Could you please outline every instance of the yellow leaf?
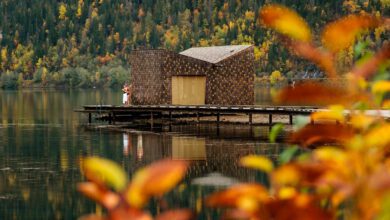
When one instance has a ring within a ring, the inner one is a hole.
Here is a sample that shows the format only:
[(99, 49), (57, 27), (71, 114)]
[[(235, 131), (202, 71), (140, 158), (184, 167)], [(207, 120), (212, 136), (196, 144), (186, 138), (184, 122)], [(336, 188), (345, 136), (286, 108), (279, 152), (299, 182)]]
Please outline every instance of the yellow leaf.
[(117, 191), (123, 190), (126, 186), (128, 180), (125, 171), (119, 165), (112, 161), (106, 159), (95, 157), (89, 157), (84, 160), (81, 167), (83, 171), (85, 176), (90, 180), (100, 185), (107, 185), (111, 187)]
[(259, 20), (260, 18), (261, 23), (267, 27), (275, 29), (277, 31), (294, 39), (307, 42), (311, 41), (311, 32), (309, 27), (302, 17), (301, 17), (294, 11), (290, 9), (283, 6), (277, 5), (270, 5), (263, 7), (260, 11), (260, 15)]
[(251, 168), (257, 169), (268, 173), (272, 171), (274, 167), (272, 161), (266, 157), (265, 156), (255, 155), (250, 155), (248, 156), (242, 157), (240, 160), (240, 165)]
[(339, 52), (339, 51), (349, 47), (350, 45), (354, 43), (356, 36), (365, 29), (377, 27), (381, 23), (379, 19), (375, 17), (366, 15), (350, 15), (340, 19), (327, 25), (324, 30), (322, 34), (322, 42), (326, 48), (330, 49), (333, 52)]
[(291, 165), (285, 165), (278, 168), (278, 169), (273, 172), (271, 177), (272, 181), (273, 182), (278, 185), (294, 185), (299, 182), (300, 176), (300, 174), (296, 167), (295, 167)]
[(372, 92), (375, 94), (382, 94), (390, 91), (390, 81), (380, 80), (382, 81), (378, 81), (373, 84), (372, 88)]
[(342, 150), (338, 148), (334, 147), (330, 147), (326, 146), (328, 147), (323, 147), (316, 149), (313, 153), (315, 158), (321, 161), (327, 161), (344, 162), (347, 158), (347, 157), (346, 153)]
[(334, 106), (330, 106), (329, 110), (325, 111), (321, 111), (312, 113), (311, 115), (311, 119), (314, 120), (324, 119), (327, 120), (335, 120), (340, 122), (344, 122), (345, 121), (344, 112), (343, 114), (344, 108), (340, 105), (336, 105)]
[(144, 206), (151, 196), (158, 196), (162, 195), (170, 190), (181, 181), (185, 174), (188, 164), (187, 162), (183, 161), (162, 160), (154, 163), (136, 172), (133, 177), (131, 183), (126, 192), (126, 199), (130, 205), (134, 206), (139, 208)]
[(350, 122), (353, 127), (357, 129), (364, 130), (368, 128), (368, 127), (377, 119), (371, 116), (368, 116), (364, 114), (352, 114), (350, 118)]
[(364, 140), (365, 146), (370, 147), (375, 147), (379, 148), (384, 147), (388, 145), (390, 145), (390, 124), (388, 123), (385, 124), (380, 126), (379, 126), (373, 129), (368, 133), (364, 136)]
[(278, 197), (281, 199), (289, 199), (295, 197), (297, 194), (297, 192), (295, 188), (293, 187), (282, 187), (278, 192)]

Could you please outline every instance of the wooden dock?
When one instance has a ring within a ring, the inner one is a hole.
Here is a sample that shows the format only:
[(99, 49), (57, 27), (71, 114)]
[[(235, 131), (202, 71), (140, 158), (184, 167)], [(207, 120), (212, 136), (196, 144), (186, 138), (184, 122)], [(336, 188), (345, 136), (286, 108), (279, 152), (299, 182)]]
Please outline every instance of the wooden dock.
[(201, 117), (206, 115), (208, 116), (212, 115), (216, 117), (216, 123), (220, 123), (220, 117), (223, 115), (229, 115), (244, 114), (248, 115), (248, 123), (253, 124), (252, 116), (255, 114), (264, 114), (269, 116), (268, 125), (273, 124), (272, 117), (274, 115), (289, 115), (289, 123), (292, 124), (294, 115), (308, 115), (319, 110), (317, 107), (301, 106), (258, 106), (254, 105), (248, 106), (227, 106), (205, 105), (137, 105), (125, 106), (103, 105), (84, 105), (83, 109), (75, 110), (77, 112), (88, 114), (88, 122), (92, 124), (92, 117), (95, 116), (98, 118), (106, 120), (111, 124), (115, 124), (115, 122), (124, 121), (128, 122), (139, 119), (148, 119), (152, 125), (157, 118), (165, 120), (169, 122), (176, 118), (189, 117), (197, 117), (197, 121), (199, 122)]

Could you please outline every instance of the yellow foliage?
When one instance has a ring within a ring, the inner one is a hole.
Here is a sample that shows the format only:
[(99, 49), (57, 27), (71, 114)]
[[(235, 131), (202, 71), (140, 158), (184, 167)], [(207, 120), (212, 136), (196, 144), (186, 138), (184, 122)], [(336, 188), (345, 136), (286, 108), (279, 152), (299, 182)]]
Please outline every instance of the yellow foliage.
[(2, 48), (1, 51), (1, 59), (3, 62), (7, 60), (7, 48)]
[(271, 84), (275, 84), (278, 81), (280, 81), (284, 79), (280, 71), (276, 70), (277, 71), (273, 71), (270, 76), (270, 82)]
[(66, 18), (67, 9), (65, 4), (63, 2), (61, 5), (60, 3), (59, 10), (59, 19), (61, 20), (65, 20)]
[(98, 9), (97, 8), (93, 8), (92, 10), (91, 17), (92, 19), (97, 17), (98, 15)]
[(249, 20), (250, 21), (254, 21), (255, 19), (255, 13), (252, 11), (246, 11), (245, 14), (245, 19)]

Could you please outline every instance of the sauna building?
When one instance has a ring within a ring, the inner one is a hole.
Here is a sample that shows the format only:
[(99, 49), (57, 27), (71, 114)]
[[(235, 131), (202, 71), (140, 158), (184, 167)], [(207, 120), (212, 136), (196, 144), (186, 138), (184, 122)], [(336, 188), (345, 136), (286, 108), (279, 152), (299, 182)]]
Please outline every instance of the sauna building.
[(185, 105), (254, 105), (254, 78), (255, 74), (254, 63), (254, 55), (253, 46), (249, 45), (237, 45), (235, 46), (226, 46), (204, 47), (191, 48), (180, 53), (164, 50), (136, 50), (131, 53), (131, 59), (132, 83), (133, 87), (132, 100), (132, 105), (157, 105), (162, 104)]

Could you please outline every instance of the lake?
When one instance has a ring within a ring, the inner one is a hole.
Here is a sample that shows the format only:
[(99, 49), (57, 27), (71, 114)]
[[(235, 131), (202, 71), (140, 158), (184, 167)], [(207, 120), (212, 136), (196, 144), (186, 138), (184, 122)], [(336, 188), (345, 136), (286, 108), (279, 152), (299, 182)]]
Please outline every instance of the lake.
[[(199, 211), (199, 219), (213, 219), (217, 213), (204, 207), (201, 201), (206, 195), (229, 184), (242, 181), (259, 181), (266, 184), (267, 180), (263, 174), (239, 167), (237, 161), (239, 157), (250, 154), (263, 154), (275, 159), (282, 149), (283, 145), (267, 143), (269, 127), (238, 125), (223, 125), (218, 128), (211, 125), (188, 126), (180, 125), (173, 126), (171, 132), (147, 131), (117, 132), (100, 129), (88, 130), (82, 125), (87, 122), (86, 116), (72, 112), (78, 107), (89, 104), (121, 104), (121, 91), (106, 90), (36, 90), (0, 91), (0, 219), (76, 219), (84, 214), (95, 212), (103, 212), (102, 208), (79, 194), (76, 190), (76, 184), (84, 180), (79, 171), (79, 162), (85, 156), (95, 155), (111, 159), (122, 165), (131, 176), (138, 169), (159, 159), (168, 158), (192, 161), (191, 165), (182, 184), (164, 197), (166, 203), (170, 208), (187, 207)], [(259, 87), (256, 93), (256, 103), (261, 104), (271, 104), (269, 88)], [(161, 208), (161, 201), (152, 200), (147, 209), (156, 214)]]

